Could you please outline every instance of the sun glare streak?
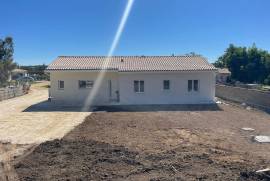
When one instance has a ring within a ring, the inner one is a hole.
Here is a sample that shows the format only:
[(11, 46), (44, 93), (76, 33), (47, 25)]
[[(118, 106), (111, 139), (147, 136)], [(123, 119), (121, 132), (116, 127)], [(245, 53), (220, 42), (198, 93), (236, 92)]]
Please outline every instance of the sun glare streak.
[(94, 86), (90, 93), (87, 97), (84, 103), (84, 105), (82, 111), (87, 111), (90, 105), (91, 106), (93, 102), (93, 101), (99, 90), (106, 73), (106, 69), (107, 69), (111, 61), (111, 58), (118, 44), (124, 29), (131, 10), (134, 2), (134, 0), (128, 0), (127, 4), (125, 8), (124, 12), (119, 25), (117, 31), (113, 40), (113, 42), (107, 55), (104, 62), (103, 61), (102, 69), (99, 73), (97, 78), (95, 81)]

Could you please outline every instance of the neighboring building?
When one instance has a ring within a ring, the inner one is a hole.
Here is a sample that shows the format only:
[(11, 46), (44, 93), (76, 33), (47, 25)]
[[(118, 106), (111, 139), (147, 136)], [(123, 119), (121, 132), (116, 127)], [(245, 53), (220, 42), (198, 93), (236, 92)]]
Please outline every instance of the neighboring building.
[(223, 69), (219, 68), (218, 71), (217, 76), (216, 74), (216, 79), (217, 83), (226, 83), (228, 79), (231, 75), (231, 72), (226, 68), (221, 68)]
[(21, 78), (27, 76), (27, 70), (21, 69), (13, 69), (11, 72), (11, 73), (8, 80), (10, 81), (11, 80), (16, 80)]
[[(98, 88), (98, 90), (90, 104), (93, 105), (113, 105), (118, 104), (122, 105), (157, 104), (192, 104), (213, 103), (215, 95), (215, 80), (216, 68), (205, 59), (199, 56), (115, 56), (108, 58), (110, 61), (105, 67), (104, 64), (106, 57), (102, 56), (61, 56), (49, 65), (46, 71), (50, 73), (51, 86), (49, 92), (52, 101), (64, 104), (80, 105), (85, 103), (92, 91)], [(102, 81), (98, 82), (98, 77), (103, 74), (100, 72), (105, 72)]]

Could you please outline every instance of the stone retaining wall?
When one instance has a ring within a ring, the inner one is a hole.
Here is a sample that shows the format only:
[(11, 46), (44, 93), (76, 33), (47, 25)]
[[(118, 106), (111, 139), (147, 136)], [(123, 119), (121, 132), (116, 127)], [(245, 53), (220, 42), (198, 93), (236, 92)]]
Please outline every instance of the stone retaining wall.
[(1, 101), (12, 98), (24, 95), (24, 94), (28, 93), (28, 92), (30, 88), (30, 86), (17, 86), (19, 87), (7, 88), (0, 88), (0, 101)]

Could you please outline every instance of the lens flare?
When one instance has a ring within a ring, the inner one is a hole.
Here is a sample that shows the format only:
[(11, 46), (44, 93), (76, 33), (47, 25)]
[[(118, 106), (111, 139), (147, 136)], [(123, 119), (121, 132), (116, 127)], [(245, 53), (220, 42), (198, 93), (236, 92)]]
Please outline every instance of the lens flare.
[(93, 89), (91, 91), (87, 97), (85, 101), (83, 106), (82, 111), (87, 111), (90, 105), (91, 106), (93, 102), (93, 101), (99, 90), (106, 73), (106, 70), (111, 61), (111, 58), (118, 44), (122, 34), (128, 18), (134, 2), (134, 0), (128, 0), (127, 4), (126, 6), (122, 17), (116, 33), (111, 46), (107, 55), (103, 63), (102, 68), (98, 75), (97, 79), (95, 81)]

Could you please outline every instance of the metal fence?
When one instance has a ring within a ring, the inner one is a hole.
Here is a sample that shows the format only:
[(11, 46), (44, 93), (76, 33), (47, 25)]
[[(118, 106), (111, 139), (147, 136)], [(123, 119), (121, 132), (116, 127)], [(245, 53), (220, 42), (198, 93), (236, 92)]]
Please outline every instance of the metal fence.
[(16, 97), (21, 96), (28, 93), (29, 89), (30, 89), (30, 85), (22, 85), (24, 86), (10, 87), (4, 88), (0, 88), (0, 101), (1, 101), (12, 98)]

